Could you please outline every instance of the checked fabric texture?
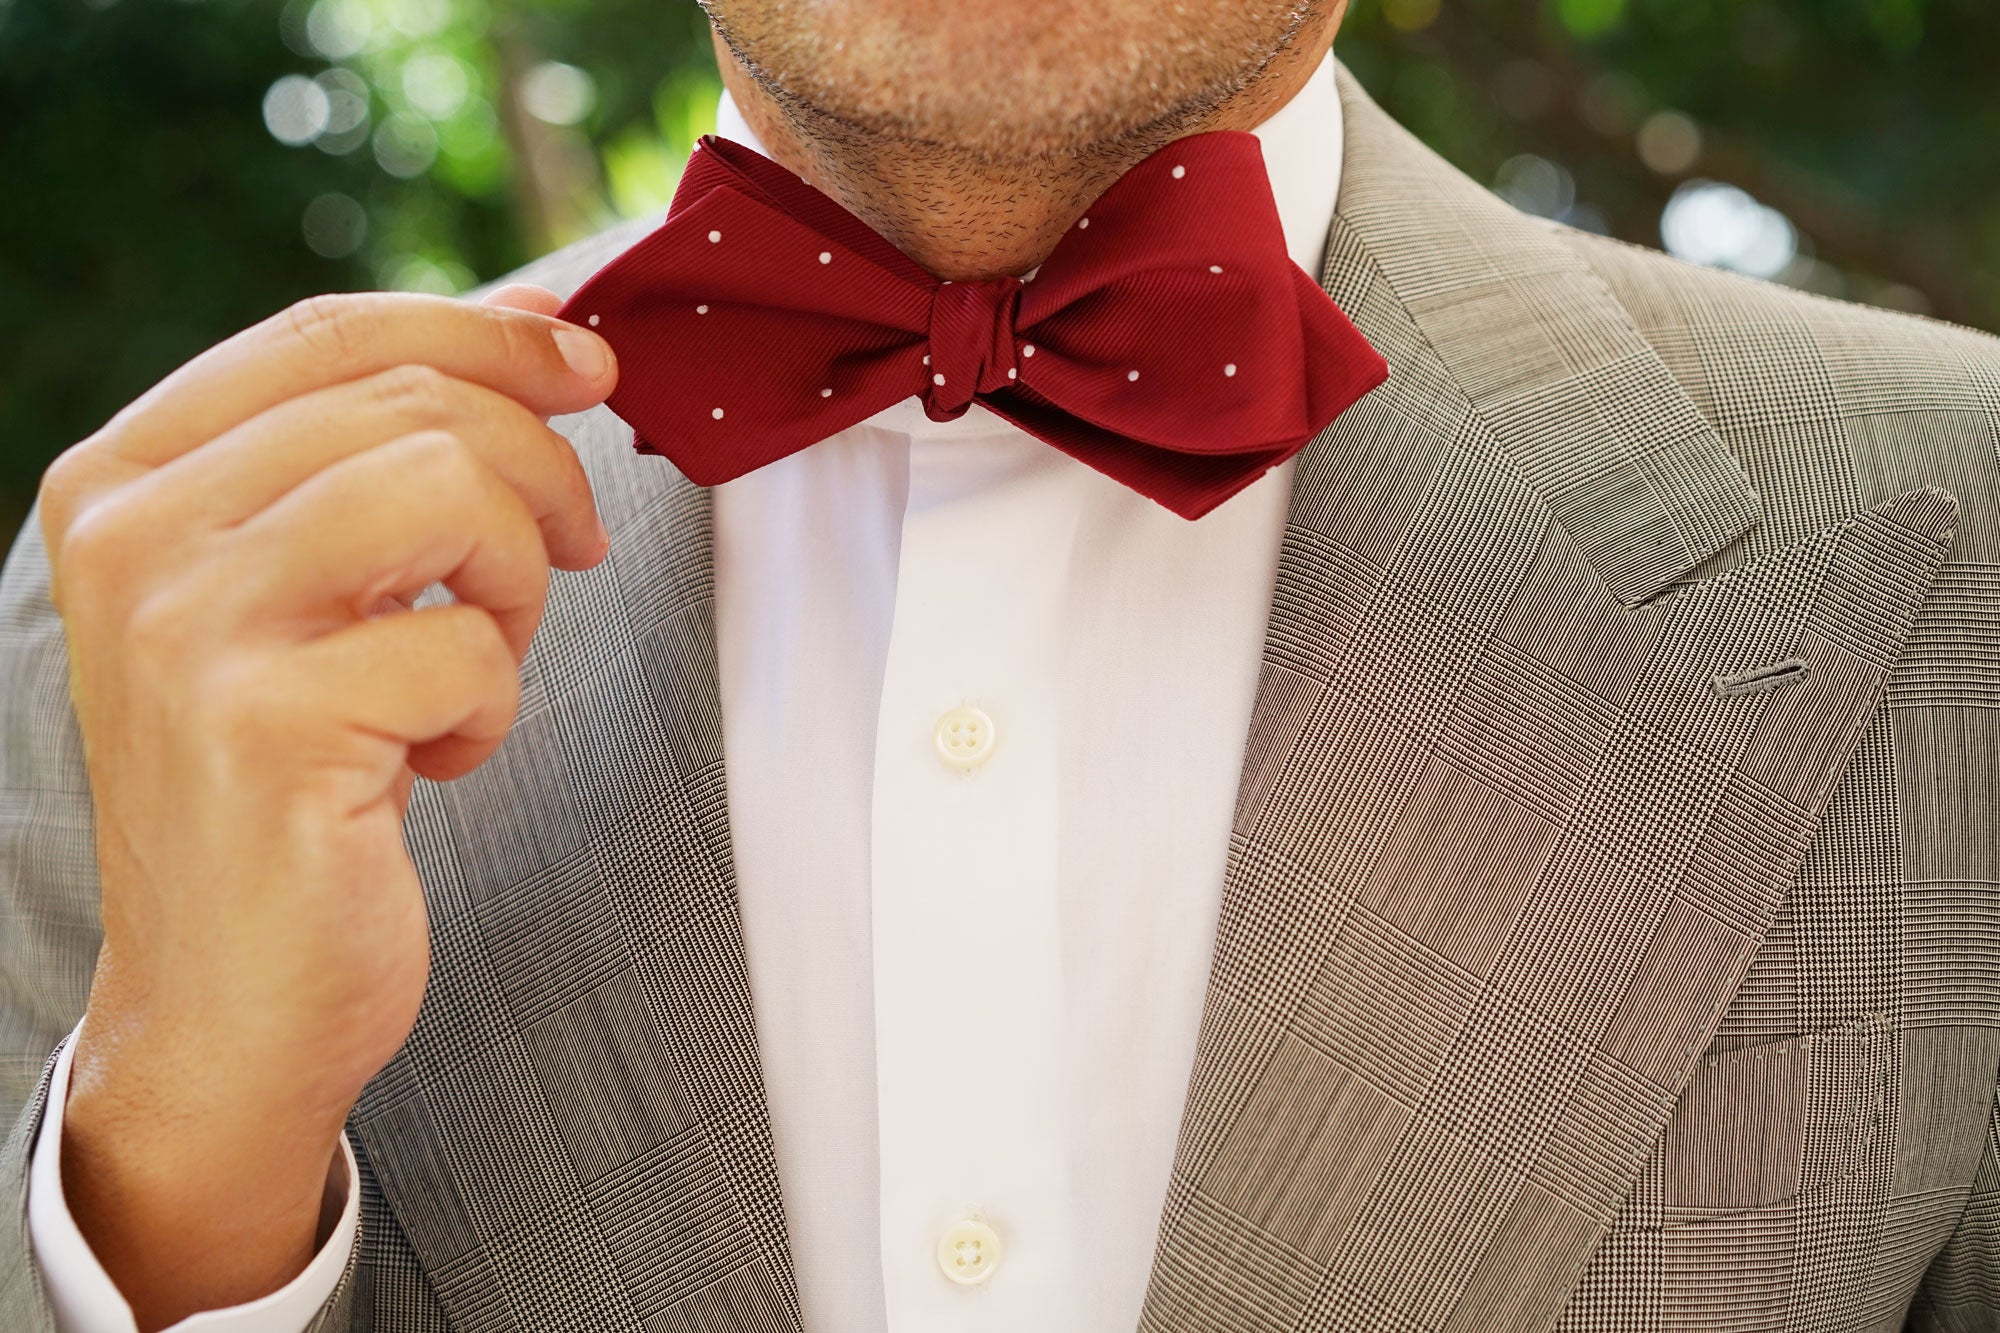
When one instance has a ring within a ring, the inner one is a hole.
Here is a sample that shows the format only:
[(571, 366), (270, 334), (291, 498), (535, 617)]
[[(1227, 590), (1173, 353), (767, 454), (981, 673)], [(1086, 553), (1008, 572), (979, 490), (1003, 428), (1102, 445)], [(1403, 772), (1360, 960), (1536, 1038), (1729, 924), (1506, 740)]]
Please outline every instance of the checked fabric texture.
[[(1390, 363), (1391, 377), (1301, 453), (1237, 804), (1218, 945), (1142, 1327), (1148, 1333), (1993, 1330), (2000, 1307), (2000, 342), (1959, 328), (1799, 295), (1518, 215), (1389, 122), (1343, 71), (1347, 161), (1322, 284)], [(317, 1331), (773, 1333), (799, 1329), (733, 890), (713, 645), (708, 499), (599, 410), (556, 421), (577, 444), (615, 537), (610, 561), (556, 578), (508, 744), (466, 780), (418, 786), (406, 828), (433, 913), (434, 977), (414, 1034), (354, 1110), (364, 1226), (355, 1261)], [(66, 694), (66, 655), (32, 515), (0, 578), (0, 1087), (19, 1116), (0, 1156), (0, 1328), (49, 1333), (25, 1244), (23, 1180), (51, 1051), (81, 1013), (97, 936), (90, 793)], [(652, 220), (570, 247), (513, 276), (569, 292)]]

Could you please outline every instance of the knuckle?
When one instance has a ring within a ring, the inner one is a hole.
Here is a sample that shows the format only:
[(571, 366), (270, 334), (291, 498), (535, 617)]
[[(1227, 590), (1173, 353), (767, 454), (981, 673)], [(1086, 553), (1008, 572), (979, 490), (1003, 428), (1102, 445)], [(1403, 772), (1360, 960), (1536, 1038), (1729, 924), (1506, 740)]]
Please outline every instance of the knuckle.
[(460, 616), (458, 631), (461, 646), (478, 668), (493, 678), (514, 679), (516, 665), (511, 647), (497, 619), (483, 609), (467, 606), (465, 614)]
[(52, 461), (39, 478), (33, 504), (38, 516), (39, 533), (50, 564), (53, 596), (58, 600), (62, 571), (62, 550), (67, 534), (88, 494), (86, 484), (79, 474), (86, 466), (73, 446)]
[(116, 494), (99, 500), (74, 517), (61, 532), (58, 548), (53, 554), (53, 563), (62, 570), (65, 581), (103, 587), (136, 573), (141, 555), (135, 525), (125, 511), (126, 506)]
[(45, 509), (55, 506), (66, 506), (82, 489), (84, 476), (90, 465), (81, 444), (75, 444), (62, 451), (46, 466), (38, 482), (37, 494)]
[(204, 740), (226, 753), (237, 755), (254, 754), (279, 740), (276, 712), (264, 673), (236, 664), (214, 663), (189, 686), (184, 704), (189, 721)]
[(520, 372), (531, 373), (542, 369), (555, 354), (552, 341), (543, 321), (522, 315), (496, 311), (497, 334), (500, 352), (505, 365)]
[(531, 595), (523, 605), (524, 626), (530, 640), (539, 629), (548, 609), (547, 601), (550, 584), (549, 566), (545, 559), (523, 562), (523, 577), (531, 583)]
[(401, 445), (412, 457), (421, 485), (438, 488), (430, 493), (444, 500), (462, 500), (474, 493), (483, 480), (484, 467), (471, 447), (457, 434), (448, 430), (435, 428), (422, 430), (402, 437)]
[(483, 608), (469, 604), (458, 604), (426, 613), (446, 617), (439, 627), (445, 632), (434, 643), (441, 669), (449, 673), (469, 696), (490, 705), (504, 702), (510, 709), (518, 703), (520, 664), (496, 617)]
[(420, 474), (419, 484), (429, 489), (424, 492), (462, 517), (493, 514), (496, 506), (508, 516), (527, 516), (525, 502), (488, 464), (460, 433), (437, 427), (417, 432), (404, 438), (417, 457)]
[(370, 390), (375, 400), (396, 418), (412, 423), (433, 424), (449, 419), (452, 413), (451, 377), (434, 367), (423, 363), (404, 363), (370, 377)]
[(312, 352), (339, 362), (351, 361), (366, 342), (372, 307), (364, 298), (348, 293), (322, 293), (302, 299), (284, 311), (284, 326), (289, 334)]
[(158, 679), (163, 672), (185, 670), (198, 655), (205, 633), (205, 622), (198, 599), (190, 597), (185, 583), (169, 583), (139, 600), (132, 608), (124, 624), (122, 637), (127, 657), (146, 666), (148, 675)]

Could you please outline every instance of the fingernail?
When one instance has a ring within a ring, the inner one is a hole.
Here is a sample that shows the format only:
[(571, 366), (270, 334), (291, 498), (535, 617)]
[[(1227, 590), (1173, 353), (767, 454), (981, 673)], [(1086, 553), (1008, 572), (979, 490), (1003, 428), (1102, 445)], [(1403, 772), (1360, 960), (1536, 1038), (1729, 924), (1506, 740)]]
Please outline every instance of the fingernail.
[(610, 536), (601, 516), (597, 520), (597, 530), (600, 548), (608, 550), (610, 543)]
[(591, 382), (604, 377), (611, 367), (611, 355), (607, 345), (596, 335), (576, 327), (558, 327), (554, 333), (554, 340), (564, 359), (579, 376)]

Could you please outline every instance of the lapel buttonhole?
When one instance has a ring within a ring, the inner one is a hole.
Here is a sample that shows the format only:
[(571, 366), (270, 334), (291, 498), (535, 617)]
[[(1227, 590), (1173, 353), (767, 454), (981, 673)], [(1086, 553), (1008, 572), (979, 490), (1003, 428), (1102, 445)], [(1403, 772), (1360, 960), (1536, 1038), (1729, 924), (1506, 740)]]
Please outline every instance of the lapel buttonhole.
[(1712, 680), (1716, 694), (1724, 696), (1750, 694), (1766, 691), (1800, 678), (1810, 669), (1804, 659), (1793, 658), (1731, 674), (1716, 675)]

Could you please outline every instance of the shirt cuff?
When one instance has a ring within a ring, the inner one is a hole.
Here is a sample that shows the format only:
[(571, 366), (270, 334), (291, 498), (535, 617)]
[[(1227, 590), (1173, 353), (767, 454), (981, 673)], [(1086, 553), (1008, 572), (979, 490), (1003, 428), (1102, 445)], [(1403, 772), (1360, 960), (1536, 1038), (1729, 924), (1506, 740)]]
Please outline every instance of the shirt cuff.
[[(136, 1333), (136, 1318), (78, 1229), (64, 1197), (60, 1173), (61, 1131), (75, 1037), (74, 1029), (60, 1050), (32, 1157), (28, 1201), (29, 1240), (59, 1333)], [(358, 1226), (358, 1168), (345, 1131), (340, 1139), (346, 1178), (345, 1200), (334, 1228), (305, 1269), (283, 1287), (245, 1304), (189, 1315), (162, 1333), (304, 1333), (335, 1289), (352, 1250)]]

